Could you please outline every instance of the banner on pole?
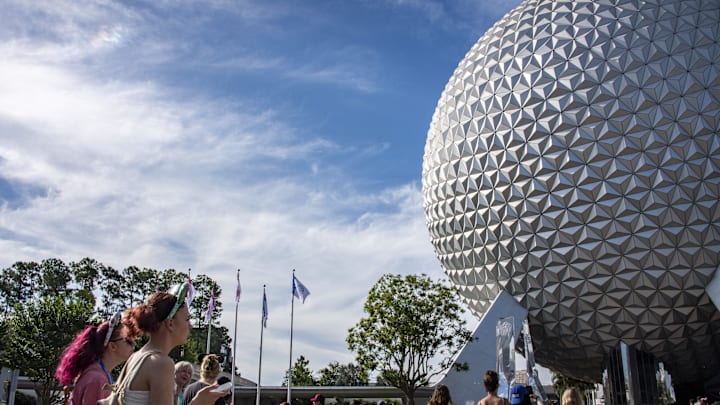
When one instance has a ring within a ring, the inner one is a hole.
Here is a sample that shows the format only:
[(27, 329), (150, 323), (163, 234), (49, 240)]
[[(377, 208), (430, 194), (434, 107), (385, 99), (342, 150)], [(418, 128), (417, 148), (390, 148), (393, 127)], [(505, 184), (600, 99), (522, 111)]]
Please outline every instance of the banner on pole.
[(528, 384), (533, 388), (533, 392), (540, 397), (544, 404), (548, 399), (541, 383), (540, 383), (537, 370), (535, 366), (534, 353), (534, 349), (531, 338), (528, 320), (524, 318), (522, 329), (524, 348), (525, 349), (526, 365), (528, 377)]
[(211, 291), (211, 297), (208, 306), (208, 308), (205, 314), (205, 323), (210, 323), (212, 319), (212, 314), (215, 308), (215, 302), (214, 291)]
[(498, 391), (498, 396), (510, 397), (509, 393), (511, 384), (514, 380), (515, 368), (515, 360), (514, 341), (515, 337), (514, 324), (514, 316), (498, 319), (496, 327), (496, 349), (497, 355), (496, 362), (496, 366), (500, 381), (500, 385)]
[(268, 312), (267, 300), (265, 290), (263, 293), (262, 314), (262, 324), (264, 328), (267, 328)]
[(292, 295), (297, 298), (302, 300), (303, 303), (310, 294), (309, 290), (303, 285), (297, 277), (293, 273)]

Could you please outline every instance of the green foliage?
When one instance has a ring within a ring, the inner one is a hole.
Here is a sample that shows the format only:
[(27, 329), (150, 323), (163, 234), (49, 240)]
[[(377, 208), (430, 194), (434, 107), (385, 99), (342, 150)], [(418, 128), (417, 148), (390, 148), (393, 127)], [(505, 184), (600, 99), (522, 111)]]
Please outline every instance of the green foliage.
[(218, 284), (213, 280), (205, 275), (201, 274), (193, 277), (193, 283), (196, 293), (190, 308), (191, 316), (196, 322), (195, 327), (203, 327), (205, 315), (211, 296), (211, 292), (214, 292), (215, 298), (215, 310), (212, 315), (213, 323), (218, 319), (222, 309), (222, 302), (218, 299), (222, 293), (222, 290)]
[(414, 404), (414, 392), (418, 387), (427, 386), (431, 378), (452, 367), (467, 369), (467, 364), (453, 364), (454, 355), (471, 339), (471, 332), (465, 328), (465, 321), (460, 317), (464, 311), (459, 305), (459, 296), (455, 290), (442, 283), (434, 281), (424, 274), (403, 276), (386, 274), (379, 279), (369, 292), (364, 308), (367, 315), (354, 327), (350, 329), (347, 339), (350, 350), (354, 351), (358, 362), (363, 370), (379, 370), (383, 380), (402, 391), (410, 404)]
[[(298, 358), (292, 368), (292, 386), (313, 386), (317, 385), (317, 382), (313, 375), (312, 371), (309, 367), (309, 361), (302, 355), (298, 357)], [(282, 386), (288, 386), (288, 375), (286, 371)]]
[(46, 259), (41, 262), (41, 282), (39, 286), (39, 291), (42, 296), (49, 296), (57, 294), (63, 295), (67, 294), (68, 284), (71, 280), (70, 268), (60, 259), (50, 258), (52, 259)]
[[(92, 317), (106, 319), (113, 313), (140, 304), (149, 295), (156, 291), (166, 291), (172, 286), (187, 279), (187, 274), (170, 269), (159, 271), (154, 269), (131, 266), (120, 271), (88, 258), (66, 265), (61, 259), (44, 259), (40, 264), (33, 262), (18, 262), (0, 272), (0, 365), (20, 370), (22, 374), (43, 382), (45, 388), (55, 387), (54, 371), (62, 351)], [(219, 319), (221, 307), (220, 300), (221, 290), (215, 281), (204, 275), (196, 275), (192, 283), (199, 292), (191, 308), (193, 323), (202, 327), (191, 332), (187, 345), (173, 350), (170, 354), (175, 361), (186, 360), (197, 363), (198, 354), (206, 352), (207, 326), (203, 321), (209, 298), (210, 291), (214, 291), (216, 298), (216, 309), (213, 315), (213, 323)], [(214, 324), (211, 341), (211, 352), (220, 353), (230, 346), (231, 340), (227, 328)], [(147, 338), (141, 337), (138, 341), (139, 347), (146, 342)], [(94, 297), (99, 291), (100, 299)]]
[(332, 362), (326, 367), (320, 370), (320, 377), (318, 384), (322, 386), (353, 386), (368, 385), (368, 378), (367, 371), (352, 363), (343, 365), (338, 362)]
[(78, 262), (71, 262), (69, 266), (75, 283), (79, 285), (81, 289), (89, 291), (93, 290), (98, 279), (105, 270), (105, 268), (102, 264), (91, 258), (84, 258)]
[(92, 307), (86, 302), (78, 300), (66, 300), (61, 296), (43, 297), (26, 305), (17, 304), (12, 313), (4, 320), (6, 330), (4, 350), (0, 361), (3, 365), (15, 369), (19, 369), (32, 379), (43, 383), (43, 389), (39, 392), (42, 404), (49, 404), (58, 393), (52, 390), (56, 383), (54, 379), (54, 371), (63, 349), (85, 325), (92, 312)]
[(41, 270), (39, 264), (32, 262), (16, 262), (9, 268), (4, 269), (0, 278), (0, 300), (3, 306), (3, 313), (6, 313), (12, 309), (15, 304), (26, 302), (32, 298), (36, 290), (41, 278)]

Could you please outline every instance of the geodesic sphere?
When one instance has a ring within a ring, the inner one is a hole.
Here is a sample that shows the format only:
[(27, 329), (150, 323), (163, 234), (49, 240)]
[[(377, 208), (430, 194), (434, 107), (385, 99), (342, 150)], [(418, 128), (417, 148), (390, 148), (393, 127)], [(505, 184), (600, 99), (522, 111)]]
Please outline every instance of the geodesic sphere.
[(444, 89), (431, 122), (423, 161), (423, 191), (426, 217), (435, 251), (448, 275), (479, 318), (502, 289), (528, 309), (537, 362), (575, 377), (599, 380), (604, 356), (621, 341), (663, 359), (678, 383), (720, 370), (720, 315), (705, 290), (720, 262), (720, 45), (720, 3), (716, 1), (555, 0), (523, 2), (483, 35), (460, 63)]

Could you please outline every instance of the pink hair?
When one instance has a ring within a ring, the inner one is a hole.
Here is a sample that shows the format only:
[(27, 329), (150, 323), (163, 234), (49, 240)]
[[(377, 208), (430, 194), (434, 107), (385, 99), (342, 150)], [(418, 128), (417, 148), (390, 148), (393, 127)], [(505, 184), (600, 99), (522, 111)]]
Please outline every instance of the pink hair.
[[(105, 348), (104, 341), (109, 328), (109, 322), (106, 321), (97, 326), (88, 326), (74, 338), (64, 351), (56, 370), (55, 375), (59, 382), (64, 385), (68, 385), (85, 369), (100, 358)], [(113, 335), (119, 334), (121, 328), (115, 328)]]

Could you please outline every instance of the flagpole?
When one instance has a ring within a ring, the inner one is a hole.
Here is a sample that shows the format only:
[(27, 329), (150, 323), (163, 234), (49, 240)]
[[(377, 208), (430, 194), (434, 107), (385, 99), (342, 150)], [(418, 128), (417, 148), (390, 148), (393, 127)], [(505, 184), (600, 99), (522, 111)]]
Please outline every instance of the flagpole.
[(212, 323), (211, 325), (212, 319), (210, 319), (210, 320), (208, 323), (208, 331), (207, 340), (206, 349), (205, 353), (208, 354), (210, 353), (210, 347), (211, 335)]
[[(260, 405), (261, 397), (261, 371), (262, 363), (263, 341), (263, 336), (265, 324), (265, 314), (263, 311), (263, 315), (261, 318), (261, 324), (260, 322), (261, 330), (260, 341), (259, 354), (258, 375), (256, 397), (256, 405)], [(265, 297), (266, 285), (263, 285), (263, 309), (264, 307), (266, 298)]]
[(236, 305), (235, 312), (234, 335), (233, 339), (232, 360), (232, 364), (231, 375), (233, 386), (232, 388), (231, 405), (235, 405), (234, 398), (235, 400), (235, 387), (236, 381), (235, 377), (236, 361), (237, 333), (238, 311), (240, 290), (239, 277), (240, 269), (237, 269), (237, 275), (238, 285), (236, 288)]
[(291, 294), (291, 314), (290, 337), (290, 355), (288, 373), (287, 403), (292, 404), (291, 399), (292, 374), (292, 352), (293, 330), (294, 304), (295, 275), (295, 269), (293, 269), (293, 284), (292, 286), (293, 290)]
[(211, 296), (210, 300), (208, 304), (208, 308), (206, 316), (206, 321), (208, 324), (208, 331), (206, 349), (205, 353), (210, 354), (211, 333), (212, 327), (212, 313), (214, 310), (214, 291), (211, 291)]

